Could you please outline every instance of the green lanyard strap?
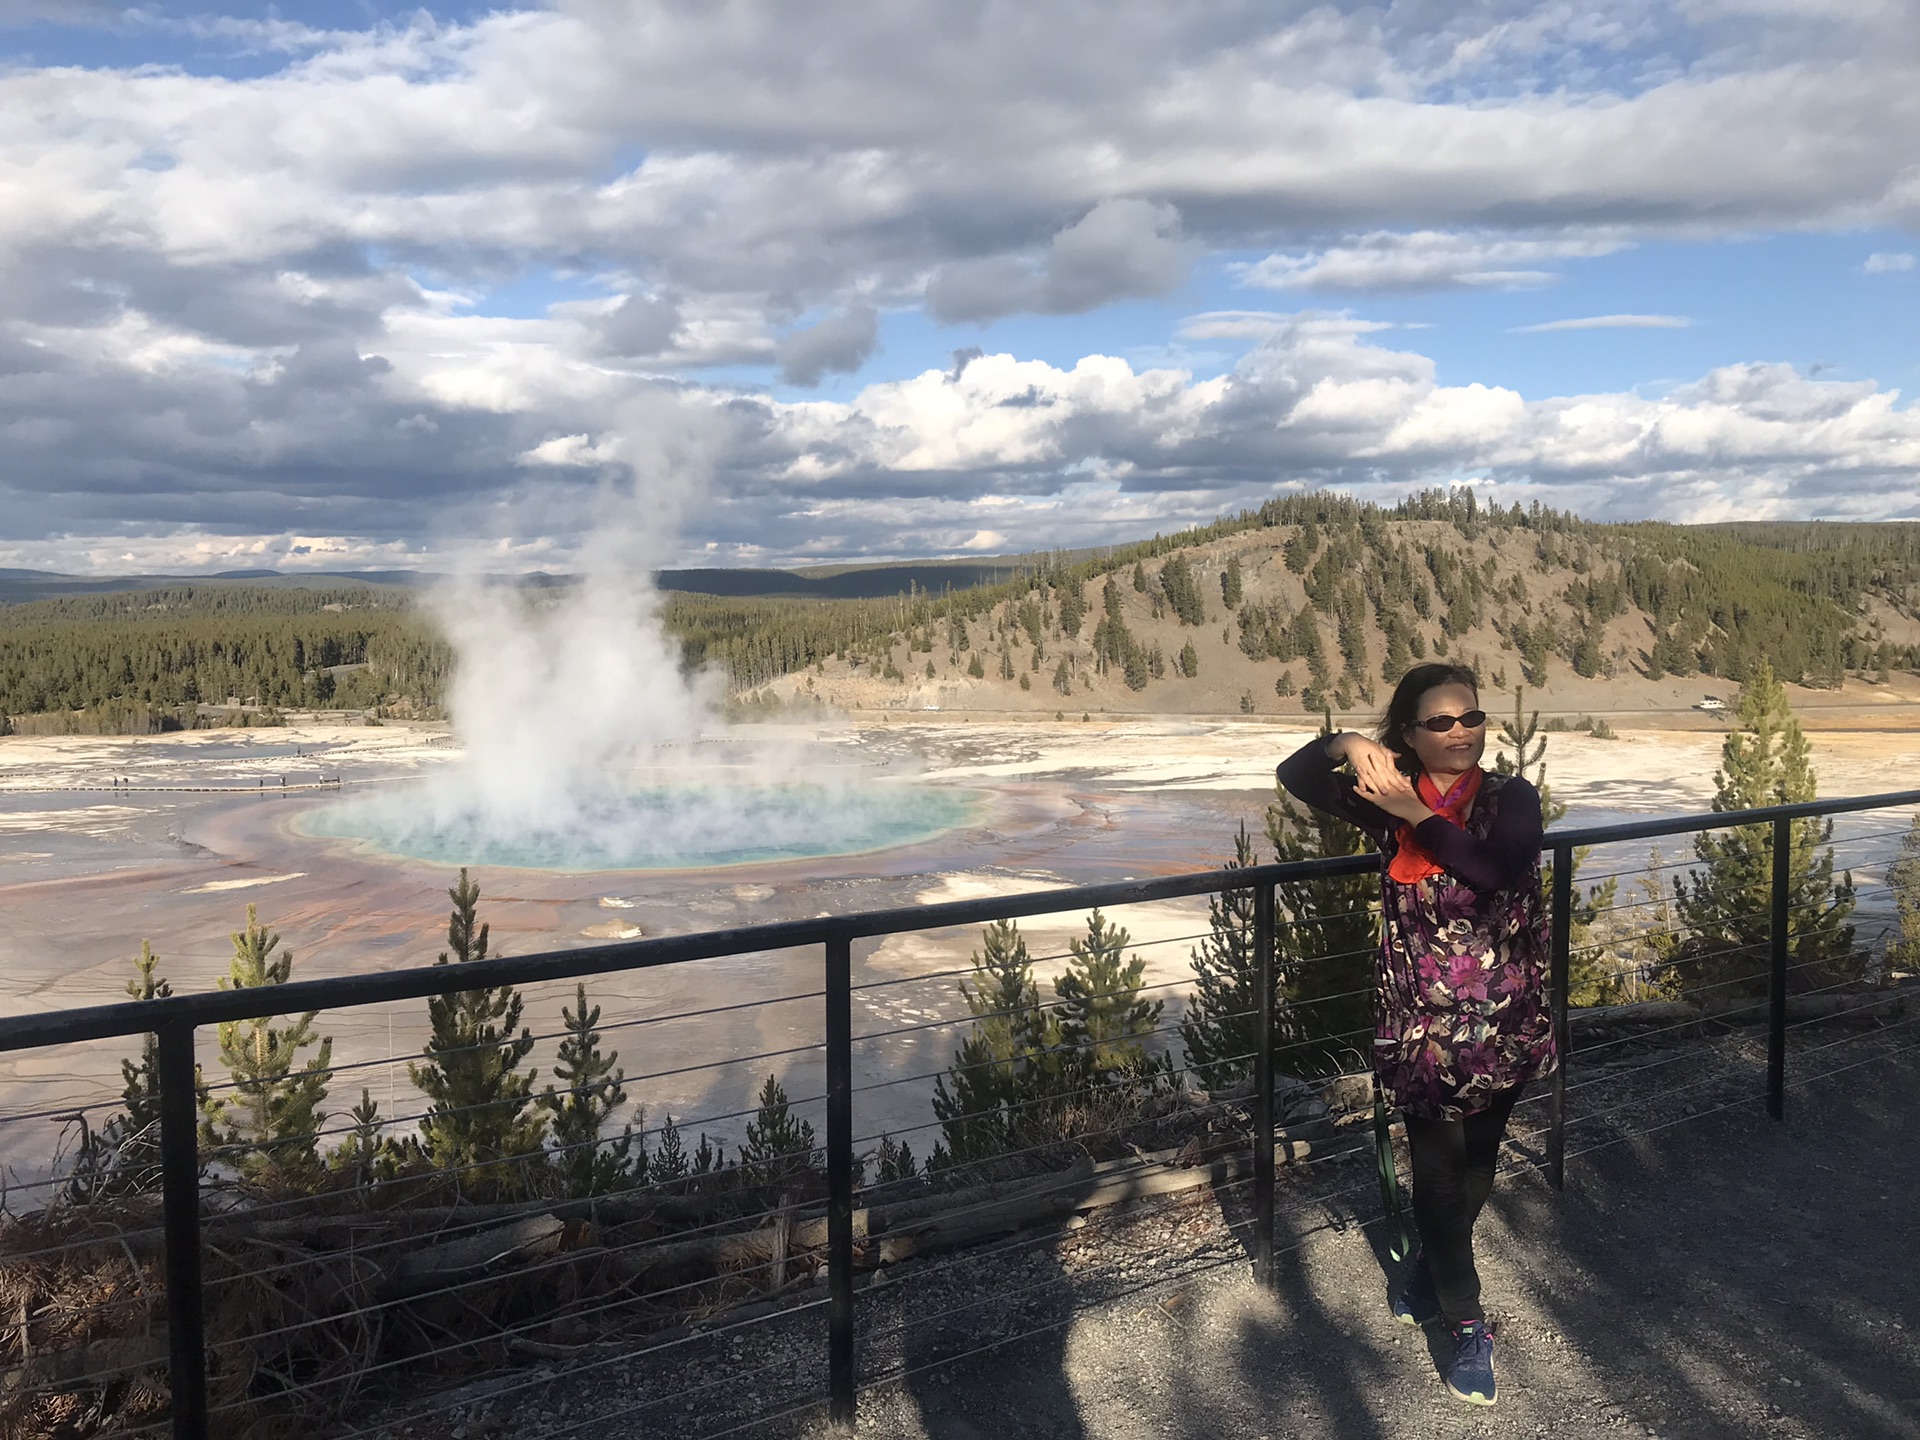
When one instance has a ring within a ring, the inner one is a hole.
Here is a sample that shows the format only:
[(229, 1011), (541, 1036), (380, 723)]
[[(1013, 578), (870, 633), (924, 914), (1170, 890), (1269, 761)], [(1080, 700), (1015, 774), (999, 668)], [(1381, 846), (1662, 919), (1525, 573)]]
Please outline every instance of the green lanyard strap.
[(1392, 1142), (1388, 1110), (1383, 1092), (1376, 1079), (1375, 1090), (1374, 1124), (1381, 1195), (1387, 1224), (1387, 1244), (1389, 1254), (1394, 1261), (1405, 1260), (1412, 1248), (1407, 1228)]

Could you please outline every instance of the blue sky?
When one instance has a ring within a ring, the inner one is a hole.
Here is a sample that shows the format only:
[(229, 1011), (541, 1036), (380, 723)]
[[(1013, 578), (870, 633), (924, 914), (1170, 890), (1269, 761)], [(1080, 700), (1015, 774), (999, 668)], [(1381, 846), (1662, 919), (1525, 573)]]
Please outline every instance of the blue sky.
[[(1240, 285), (1231, 267), (1258, 259), (1255, 253), (1228, 254), (1198, 268), (1189, 284), (1164, 299), (1115, 305), (1089, 316), (1013, 317), (984, 324), (941, 325), (912, 307), (885, 316), (878, 350), (852, 375), (831, 377), (813, 393), (782, 386), (777, 394), (849, 396), (874, 379), (950, 364), (950, 353), (964, 347), (1003, 348), (1065, 366), (1094, 349), (1152, 364), (1182, 364), (1204, 378), (1230, 368), (1245, 347), (1179, 338), (1180, 322), (1197, 313), (1256, 308), (1312, 308), (1393, 325), (1380, 343), (1413, 347), (1434, 360), (1441, 383), (1501, 385), (1529, 394), (1572, 394), (1638, 389), (1651, 395), (1720, 367), (1756, 359), (1778, 361), (1837, 379), (1870, 379), (1912, 395), (1920, 391), (1920, 270), (1863, 272), (1868, 258), (1917, 248), (1898, 230), (1767, 235), (1705, 241), (1651, 241), (1609, 256), (1567, 262), (1556, 282), (1538, 285), (1380, 294), (1328, 288), (1277, 296)], [(1622, 315), (1671, 317), (1685, 326), (1618, 327), (1520, 333), (1525, 328), (1574, 319)], [(522, 308), (573, 288), (533, 282), (502, 294), (505, 304)]]
[(1, 180), (11, 198), (0, 315), (0, 563), (88, 569), (394, 565), (481, 543), (499, 565), (554, 568), (607, 528), (636, 527), (664, 561), (751, 562), (946, 553), (1120, 539), (1321, 484), (1382, 498), (1442, 482), (1614, 519), (1920, 515), (1919, 195), (1904, 160), (1920, 145), (1916, 7), (1781, 0), (1281, 4), (1236, 11), (1070, 0), (1018, 14), (913, 0), (821, 0), (803, 23), (773, 0), (714, 7), (580, 0), (535, 7), (332, 2), (218, 6), (0, 0)]

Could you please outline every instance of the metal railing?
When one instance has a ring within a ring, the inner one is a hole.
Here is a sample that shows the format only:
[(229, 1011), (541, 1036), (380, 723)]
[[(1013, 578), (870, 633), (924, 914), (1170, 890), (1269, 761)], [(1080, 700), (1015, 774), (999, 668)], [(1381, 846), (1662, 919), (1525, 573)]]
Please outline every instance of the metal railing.
[[(1254, 1009), (1270, 1022), (1279, 999), (1275, 969), (1276, 886), (1374, 872), (1380, 860), (1370, 853), (775, 923), (506, 958), (187, 995), (0, 1019), (0, 1052), (147, 1035), (156, 1036), (160, 1110), (159, 1140), (172, 1433), (183, 1440), (205, 1440), (209, 1425), (198, 1077), (195, 1062), (196, 1031), (208, 1026), (308, 1011), (385, 1004), (500, 986), (520, 987), (680, 965), (749, 953), (818, 946), (823, 956), (825, 1090), (827, 1410), (836, 1421), (851, 1421), (856, 1397), (853, 1019), (853, 945), (856, 940), (979, 925), (1047, 914), (1252, 891), (1254, 952), (1259, 958)], [(1554, 1187), (1564, 1186), (1571, 1040), (1568, 1003), (1576, 852), (1590, 847), (1742, 827), (1770, 827), (1772, 862), (1768, 944), (1766, 1109), (1776, 1121), (1784, 1116), (1791, 942), (1790, 873), (1794, 821), (1920, 805), (1920, 789), (1847, 799), (1549, 831), (1542, 846), (1554, 859), (1550, 896), (1552, 1017), (1562, 1059), (1547, 1098), (1546, 1171)], [(1261, 1286), (1274, 1285), (1276, 1145), (1274, 1026), (1265, 1022), (1252, 1061), (1251, 1247), (1254, 1273)]]

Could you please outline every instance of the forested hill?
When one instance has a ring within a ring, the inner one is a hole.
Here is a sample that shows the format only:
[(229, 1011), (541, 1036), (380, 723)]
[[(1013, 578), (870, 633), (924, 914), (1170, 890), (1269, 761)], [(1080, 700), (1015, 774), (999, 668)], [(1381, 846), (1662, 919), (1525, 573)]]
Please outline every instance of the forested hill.
[[(742, 692), (800, 692), (861, 709), (944, 706), (1287, 711), (1372, 703), (1384, 681), (1420, 657), (1455, 656), (1478, 662), (1493, 683), (1641, 687), (1704, 674), (1735, 684), (1763, 657), (1793, 682), (1831, 688), (1850, 675), (1881, 684), (1920, 668), (1920, 524), (1603, 525), (1542, 508), (1484, 509), (1461, 490), (1417, 496), (1389, 510), (1327, 493), (1278, 499), (1255, 511), (1090, 557), (892, 567), (907, 593), (858, 599), (666, 592), (662, 612), (690, 667), (719, 666)], [(145, 729), (195, 723), (203, 706), (235, 701), (281, 709), (327, 706), (430, 715), (440, 706), (453, 659), (406, 587), (342, 582), (270, 587), (225, 581), (61, 598), (0, 608), (0, 713), (47, 717), (30, 728)], [(562, 582), (526, 588), (528, 605), (554, 604)], [(945, 589), (960, 576), (996, 582)], [(708, 572), (703, 589), (727, 589)]]

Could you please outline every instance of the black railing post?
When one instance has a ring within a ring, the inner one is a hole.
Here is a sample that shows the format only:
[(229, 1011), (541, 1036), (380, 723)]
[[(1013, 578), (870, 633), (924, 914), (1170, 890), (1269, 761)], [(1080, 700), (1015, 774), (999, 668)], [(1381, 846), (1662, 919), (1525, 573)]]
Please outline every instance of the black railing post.
[(1551, 1023), (1559, 1063), (1553, 1075), (1548, 1152), (1550, 1181), (1556, 1190), (1564, 1188), (1565, 1169), (1566, 1087), (1565, 1079), (1570, 1060), (1570, 1031), (1568, 1015), (1571, 927), (1571, 899), (1574, 862), (1572, 844), (1555, 844), (1551, 909)]
[(172, 1434), (176, 1440), (205, 1440), (207, 1433), (207, 1399), (199, 1205), (199, 1167), (194, 1026), (185, 1022), (171, 1022), (157, 1031), (166, 1288), (169, 1335)]
[(835, 1424), (852, 1425), (855, 1411), (855, 1362), (853, 1274), (853, 1172), (851, 1022), (851, 939), (844, 934), (827, 940), (825, 985), (826, 1025), (828, 1216), (829, 1338), (829, 1417)]
[(1767, 1111), (1775, 1121), (1783, 1120), (1787, 998), (1791, 840), (1791, 819), (1777, 818), (1772, 825), (1771, 944), (1767, 1094)]
[(1254, 1268), (1256, 1284), (1269, 1289), (1274, 1286), (1273, 1257), (1275, 1197), (1275, 1129), (1273, 1100), (1274, 1080), (1275, 898), (1273, 885), (1263, 882), (1254, 887), (1254, 945), (1256, 953), (1255, 1008), (1257, 1028), (1254, 1075), (1253, 1141)]

